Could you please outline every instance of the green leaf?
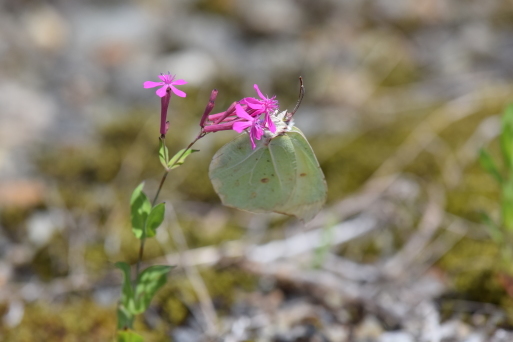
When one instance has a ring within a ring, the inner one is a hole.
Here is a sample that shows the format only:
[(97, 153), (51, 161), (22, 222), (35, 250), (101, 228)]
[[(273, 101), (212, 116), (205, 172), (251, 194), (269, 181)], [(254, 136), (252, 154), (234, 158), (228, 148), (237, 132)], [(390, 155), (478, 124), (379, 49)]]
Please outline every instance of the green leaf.
[(130, 204), (133, 205), (134, 203), (140, 195), (140, 194), (142, 191), (144, 186), (144, 182), (141, 182), (134, 190), (131, 196)]
[(481, 217), (483, 222), (487, 227), (488, 229), (488, 233), (494, 242), (498, 244), (502, 244), (504, 240), (503, 239), (503, 233), (500, 229), (486, 213), (481, 213)]
[(165, 140), (159, 139), (159, 158), (161, 163), (167, 171), (168, 167), (168, 163), (169, 153), (164, 141)]
[(501, 146), (501, 151), (502, 151), (506, 166), (509, 170), (513, 170), (513, 105), (509, 105), (505, 110), (502, 119), (502, 130), (500, 138)]
[(117, 334), (117, 342), (144, 342), (144, 338), (141, 336), (132, 331), (128, 330), (126, 331), (118, 331)]
[(481, 148), (479, 156), (479, 161), (482, 167), (490, 174), (496, 179), (499, 184), (502, 184), (503, 180), (501, 175), (493, 159), (489, 153), (485, 150)]
[(151, 237), (155, 236), (156, 232), (156, 230), (162, 223), (164, 219), (165, 207), (165, 203), (160, 203), (152, 209), (148, 217), (146, 224), (146, 237)]
[(122, 292), (120, 301), (121, 305), (125, 307), (130, 313), (134, 306), (134, 294), (133, 289), (131, 284), (130, 267), (127, 263), (123, 262), (118, 262), (114, 265), (123, 272), (124, 277), (123, 281)]
[(170, 169), (173, 169), (183, 164), (184, 163), (186, 158), (191, 154), (195, 152), (199, 152), (199, 150), (188, 149), (188, 150), (183, 149), (179, 151), (169, 160), (168, 165)]
[(144, 237), (146, 220), (151, 211), (151, 204), (146, 196), (142, 190), (144, 185), (144, 182), (137, 187), (132, 194), (131, 199), (131, 216), (132, 230), (135, 236), (140, 239)]
[(312, 263), (312, 268), (320, 268), (323, 264), (332, 246), (333, 236), (334, 238), (334, 232), (333, 228), (337, 222), (333, 220), (333, 221), (324, 227), (321, 236), (321, 243), (318, 248), (316, 248), (314, 256)]
[(502, 216), (502, 224), (506, 230), (512, 232), (513, 230), (513, 180), (509, 180), (507, 183), (503, 184), (502, 189), (502, 197), (501, 202), (502, 208), (501, 212)]
[(120, 304), (117, 309), (117, 329), (120, 330), (130, 328), (134, 327), (133, 326), (134, 315), (133, 314), (129, 312), (127, 308)]
[(135, 291), (136, 313), (142, 313), (148, 308), (151, 301), (157, 290), (163, 286), (166, 282), (167, 278), (167, 274), (174, 266), (155, 265), (149, 267), (142, 272), (137, 279), (137, 283)]

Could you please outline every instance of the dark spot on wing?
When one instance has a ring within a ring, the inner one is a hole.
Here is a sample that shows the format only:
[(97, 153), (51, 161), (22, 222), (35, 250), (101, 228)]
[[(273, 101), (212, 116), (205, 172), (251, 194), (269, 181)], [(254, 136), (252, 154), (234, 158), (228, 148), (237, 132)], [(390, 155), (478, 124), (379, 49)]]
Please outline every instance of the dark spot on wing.
[(300, 177), (304, 177), (308, 174), (305, 173), (302, 173), (301, 172)]
[(269, 180), (268, 178), (262, 178), (261, 181), (262, 183), (266, 183), (270, 181)]

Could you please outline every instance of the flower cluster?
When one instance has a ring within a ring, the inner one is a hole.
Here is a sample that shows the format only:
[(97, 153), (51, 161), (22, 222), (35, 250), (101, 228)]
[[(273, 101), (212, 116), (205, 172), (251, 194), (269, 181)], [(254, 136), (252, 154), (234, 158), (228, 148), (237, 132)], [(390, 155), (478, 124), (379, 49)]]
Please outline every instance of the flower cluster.
[[(248, 130), (251, 144), (254, 150), (256, 146), (255, 140), (260, 140), (266, 129), (273, 133), (276, 133), (276, 126), (273, 118), (278, 108), (278, 102), (274, 96), (270, 98), (263, 95), (258, 87), (255, 83), (254, 87), (260, 99), (256, 98), (247, 97), (233, 103), (226, 111), (216, 114), (208, 115), (208, 119), (204, 117), (201, 124), (203, 131), (207, 133), (233, 129), (239, 133)], [(205, 121), (208, 123), (206, 126)]]
[[(215, 88), (212, 92), (208, 104), (201, 119), (200, 125), (203, 134), (225, 130), (234, 130), (240, 133), (246, 130), (248, 131), (252, 149), (256, 148), (255, 140), (260, 140), (264, 134), (265, 130), (275, 133), (277, 129), (276, 124), (281, 121), (277, 118), (278, 106), (278, 102), (275, 96), (271, 97), (264, 96), (257, 85), (255, 83), (254, 88), (259, 98), (247, 97), (242, 99), (231, 104), (226, 111), (214, 114), (210, 114), (214, 106), (214, 103), (218, 93)], [(181, 79), (175, 81), (175, 76), (168, 73), (159, 76), (162, 82), (154, 82), (150, 81), (144, 82), (144, 88), (152, 88), (158, 86), (162, 86), (155, 92), (161, 99), (161, 126), (160, 131), (162, 136), (165, 136), (168, 128), (167, 113), (171, 92), (181, 97), (186, 97), (185, 93), (174, 86), (188, 83)]]

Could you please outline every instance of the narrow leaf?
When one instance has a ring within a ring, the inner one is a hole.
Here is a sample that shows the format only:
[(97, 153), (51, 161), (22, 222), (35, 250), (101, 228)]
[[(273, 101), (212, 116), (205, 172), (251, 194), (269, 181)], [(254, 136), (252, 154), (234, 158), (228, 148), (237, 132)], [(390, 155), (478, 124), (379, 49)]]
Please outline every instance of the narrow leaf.
[(130, 267), (127, 263), (123, 262), (118, 262), (114, 265), (122, 271), (124, 276), (123, 281), (121, 297), (120, 302), (126, 309), (130, 310), (134, 303), (134, 294), (130, 278)]
[(156, 230), (162, 223), (164, 219), (165, 207), (165, 203), (160, 203), (152, 209), (148, 217), (146, 224), (146, 237), (151, 237), (155, 236), (156, 232)]
[(159, 139), (159, 158), (161, 163), (166, 170), (168, 169), (168, 163), (169, 153), (167, 148), (165, 145), (164, 141), (161, 139)]
[(502, 189), (502, 198), (501, 200), (502, 208), (501, 212), (502, 216), (502, 223), (505, 229), (510, 232), (513, 232), (513, 180), (509, 180), (507, 183), (503, 184)]
[(135, 236), (140, 239), (144, 237), (145, 226), (147, 218), (151, 210), (151, 204), (146, 196), (142, 190), (145, 183), (141, 183), (133, 192), (131, 198), (131, 216), (132, 230)]
[(149, 267), (142, 272), (137, 279), (137, 283), (135, 291), (135, 297), (136, 309), (137, 313), (142, 313), (148, 308), (151, 301), (157, 290), (163, 286), (166, 282), (167, 278), (167, 274), (174, 266), (155, 265)]
[(479, 161), (482, 167), (491, 175), (496, 179), (499, 184), (502, 184), (503, 180), (501, 175), (493, 159), (489, 153), (485, 150), (481, 148), (479, 156)]
[(141, 336), (132, 331), (128, 330), (126, 331), (118, 331), (117, 334), (117, 342), (144, 342), (144, 338)]
[(513, 170), (513, 105), (509, 105), (505, 110), (502, 119), (502, 129), (500, 139), (501, 145), (501, 149), (505, 162), (506, 168), (507, 166), (508, 170)]
[(483, 222), (487, 227), (488, 229), (488, 233), (492, 239), (495, 243), (500, 244), (504, 241), (503, 238), (503, 233), (500, 229), (486, 213), (481, 213), (481, 217)]
[(199, 150), (188, 149), (186, 152), (185, 149), (181, 149), (183, 150), (178, 151), (170, 160), (168, 164), (169, 168), (173, 169), (183, 164), (184, 163), (186, 158), (191, 154), (195, 152), (199, 152)]

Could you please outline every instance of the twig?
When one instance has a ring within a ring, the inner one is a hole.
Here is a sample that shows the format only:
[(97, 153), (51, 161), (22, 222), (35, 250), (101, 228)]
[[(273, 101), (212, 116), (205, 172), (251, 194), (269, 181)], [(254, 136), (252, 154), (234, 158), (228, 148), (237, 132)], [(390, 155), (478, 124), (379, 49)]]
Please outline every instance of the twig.
[(443, 220), (444, 194), (440, 187), (432, 186), (428, 190), (429, 196), (429, 201), (422, 217), (417, 231), (408, 241), (399, 252), (386, 262), (383, 268), (384, 273), (389, 276), (396, 277), (409, 265), (411, 265), (413, 261), (422, 251), (428, 244), (438, 229)]

